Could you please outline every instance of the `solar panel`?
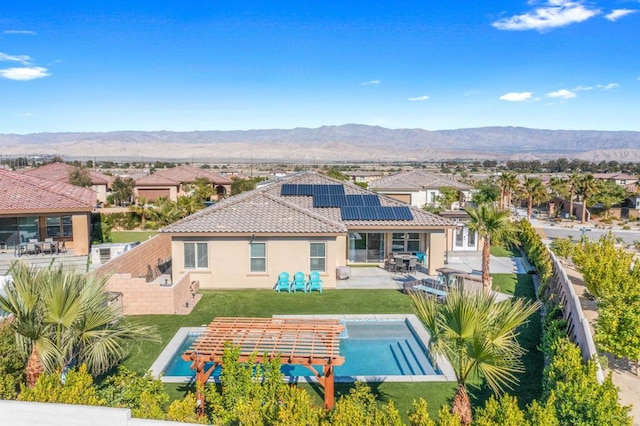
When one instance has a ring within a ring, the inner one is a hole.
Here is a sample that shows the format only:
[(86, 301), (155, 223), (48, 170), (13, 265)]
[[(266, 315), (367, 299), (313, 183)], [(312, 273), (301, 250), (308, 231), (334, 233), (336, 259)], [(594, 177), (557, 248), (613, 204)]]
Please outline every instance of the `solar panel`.
[(365, 207), (366, 206), (381, 206), (380, 201), (378, 196), (376, 195), (364, 195), (362, 196)]
[(313, 195), (317, 195), (315, 194), (322, 195), (329, 195), (329, 190), (328, 185), (313, 185), (312, 192), (313, 190)]
[(399, 207), (393, 207), (395, 211), (399, 217), (399, 220), (413, 220), (414, 218), (409, 207), (401, 206)]
[(362, 196), (358, 194), (357, 195), (349, 194), (351, 195), (346, 195), (346, 200), (347, 206), (364, 206), (364, 201), (362, 200)]
[(329, 194), (334, 195), (343, 195), (345, 194), (343, 185), (336, 184), (334, 185), (325, 185), (328, 187), (329, 193)]
[(297, 195), (304, 196), (311, 196), (313, 195), (314, 189), (313, 190), (314, 185), (308, 184), (299, 184), (298, 187)]
[(291, 184), (283, 184), (281, 187), (281, 195), (284, 196), (288, 196), (297, 195), (297, 186), (299, 185)]
[(343, 220), (414, 220), (409, 207), (377, 206), (347, 206), (341, 206), (341, 216)]
[(341, 209), (341, 216), (342, 220), (358, 220), (360, 219), (360, 215), (357, 207), (346, 206), (342, 206)]

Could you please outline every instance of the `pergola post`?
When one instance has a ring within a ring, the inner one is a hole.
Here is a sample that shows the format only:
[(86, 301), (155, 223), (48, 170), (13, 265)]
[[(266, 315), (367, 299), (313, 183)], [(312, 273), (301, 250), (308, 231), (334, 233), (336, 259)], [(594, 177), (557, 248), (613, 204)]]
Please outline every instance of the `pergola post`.
[(212, 367), (205, 371), (205, 362), (198, 360), (197, 354), (194, 363), (196, 366), (196, 373), (195, 377), (196, 381), (196, 410), (199, 417), (205, 417), (205, 392), (204, 392), (206, 384), (210, 376), (218, 365), (215, 361)]
[(334, 373), (332, 365), (323, 365), (323, 376), (324, 376), (322, 381), (324, 386), (324, 409), (331, 409), (335, 406), (334, 389)]

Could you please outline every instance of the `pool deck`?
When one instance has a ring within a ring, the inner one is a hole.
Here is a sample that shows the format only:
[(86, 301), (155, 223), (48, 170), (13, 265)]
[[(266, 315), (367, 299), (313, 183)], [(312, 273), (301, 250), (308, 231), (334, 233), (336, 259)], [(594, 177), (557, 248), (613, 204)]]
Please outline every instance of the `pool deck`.
[[(444, 357), (435, 356), (435, 366), (440, 370), (440, 374), (432, 375), (366, 376), (335, 376), (335, 382), (431, 382), (456, 381), (456, 376), (449, 362)], [(418, 318), (412, 314), (391, 314), (355, 315), (347, 314), (343, 315), (274, 315), (273, 318), (333, 319), (346, 320), (407, 320), (416, 335), (424, 347), (428, 347), (429, 335)], [(170, 377), (162, 376), (162, 372), (169, 363), (180, 346), (189, 333), (198, 333), (204, 331), (207, 327), (181, 327), (150, 368), (154, 377), (160, 377), (163, 382), (172, 383), (186, 383), (194, 380), (194, 376), (174, 376)], [(311, 382), (317, 382), (317, 378), (312, 376), (302, 376), (300, 377), (285, 377), (286, 383)], [(212, 376), (209, 381), (218, 380)]]

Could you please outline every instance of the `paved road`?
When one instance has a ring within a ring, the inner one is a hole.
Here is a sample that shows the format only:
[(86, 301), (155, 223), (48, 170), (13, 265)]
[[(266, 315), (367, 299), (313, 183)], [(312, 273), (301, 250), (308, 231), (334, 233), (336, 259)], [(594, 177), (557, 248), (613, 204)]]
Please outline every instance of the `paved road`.
[(583, 235), (590, 240), (596, 241), (603, 235), (612, 232), (614, 236), (622, 238), (627, 244), (631, 244), (636, 240), (640, 240), (640, 233), (637, 228), (633, 230), (611, 229), (612, 230), (596, 228), (590, 224), (583, 225), (578, 222), (573, 223), (569, 222), (552, 224), (545, 220), (539, 220), (532, 217), (531, 222), (533, 227), (536, 228), (544, 234), (543, 239), (550, 239), (563, 238), (571, 236), (574, 241), (578, 241)]

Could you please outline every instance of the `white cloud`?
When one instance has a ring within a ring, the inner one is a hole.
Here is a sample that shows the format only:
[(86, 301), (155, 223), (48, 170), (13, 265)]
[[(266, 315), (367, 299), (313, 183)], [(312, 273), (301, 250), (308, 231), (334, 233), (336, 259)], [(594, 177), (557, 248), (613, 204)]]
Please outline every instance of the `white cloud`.
[(577, 95), (573, 92), (569, 90), (565, 89), (563, 89), (553, 92), (547, 93), (546, 96), (550, 98), (555, 98), (566, 99), (575, 98)]
[(573, 89), (574, 93), (576, 91), (588, 91), (593, 90), (593, 87), (589, 86), (578, 86)]
[(606, 19), (612, 22), (614, 22), (623, 17), (633, 13), (637, 12), (637, 10), (625, 9), (616, 9), (611, 12), (605, 15)]
[(31, 59), (29, 56), (25, 55), (11, 55), (1, 52), (0, 53), (0, 61), (6, 61), (19, 62), (23, 64), (23, 65), (27, 65), (29, 64)]
[(32, 117), (33, 115), (32, 113), (28, 112), (29, 113), (24, 113), (18, 114), (19, 117), (23, 117), (27, 118), (28, 117)]
[(429, 99), (429, 96), (427, 95), (422, 95), (424, 96), (414, 97), (408, 98), (409, 101), (424, 101)]
[(524, 14), (501, 19), (492, 23), (492, 26), (500, 30), (536, 30), (541, 31), (564, 26), (585, 21), (601, 13), (600, 9), (592, 8), (584, 4), (582, 0), (575, 1), (565, 0), (549, 0), (541, 6)]
[(7, 30), (3, 31), (3, 34), (12, 35), (36, 35), (37, 33), (38, 32), (27, 30)]
[(520, 102), (532, 100), (532, 92), (509, 92), (499, 97), (500, 100), (508, 101), (513, 102)]
[(378, 85), (380, 84), (380, 80), (370, 80), (372, 81), (368, 81), (361, 83), (362, 86), (373, 85)]
[(26, 81), (45, 77), (50, 76), (47, 69), (42, 67), (16, 67), (14, 68), (0, 69), (0, 77), (12, 80)]
[(600, 84), (596, 86), (598, 89), (603, 90), (610, 90), (616, 88), (620, 86), (618, 83), (608, 83), (610, 84), (602, 85)]

